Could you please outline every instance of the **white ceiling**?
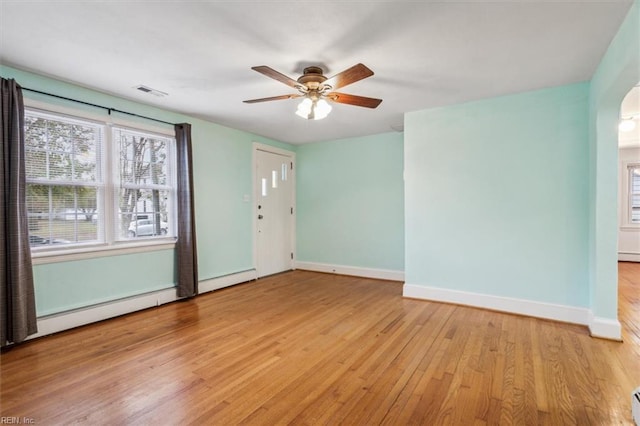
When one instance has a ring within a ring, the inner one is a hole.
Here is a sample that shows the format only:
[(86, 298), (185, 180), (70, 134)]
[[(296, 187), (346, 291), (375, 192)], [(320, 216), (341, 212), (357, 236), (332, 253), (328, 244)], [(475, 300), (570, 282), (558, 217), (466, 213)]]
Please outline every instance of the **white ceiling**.
[[(402, 125), (404, 112), (589, 80), (630, 7), (632, 0), (569, 1), (554, 0), (538, 1), (334, 1), (58, 1), (0, 1), (0, 63), (43, 74), (94, 89), (294, 144), (387, 132)], [(295, 79), (306, 65), (321, 65), (328, 77), (360, 62), (372, 69), (376, 75), (339, 90), (346, 93), (384, 99), (377, 110), (337, 104), (326, 120), (308, 121), (295, 116), (297, 100), (286, 100), (246, 105), (242, 100), (293, 93), (291, 88), (251, 70), (251, 66), (267, 65)], [(141, 84), (170, 94), (160, 98), (134, 90)]]

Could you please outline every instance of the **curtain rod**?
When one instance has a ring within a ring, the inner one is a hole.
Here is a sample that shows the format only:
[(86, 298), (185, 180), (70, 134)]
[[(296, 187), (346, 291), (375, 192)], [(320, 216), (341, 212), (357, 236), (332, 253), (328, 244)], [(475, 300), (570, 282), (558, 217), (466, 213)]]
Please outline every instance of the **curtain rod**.
[(113, 108), (108, 107), (79, 100), (45, 92), (33, 89), (22, 87), (22, 90), (24, 90), (56, 98), (74, 102), (102, 109), (107, 110), (109, 115), (111, 115), (111, 112), (115, 112), (123, 114), (157, 122), (174, 126), (176, 124), (165, 121), (141, 115)]

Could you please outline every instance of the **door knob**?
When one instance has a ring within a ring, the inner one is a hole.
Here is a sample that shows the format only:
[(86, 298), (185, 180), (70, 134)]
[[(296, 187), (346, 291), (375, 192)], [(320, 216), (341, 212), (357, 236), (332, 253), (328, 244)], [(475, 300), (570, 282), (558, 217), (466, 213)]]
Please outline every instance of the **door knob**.
[(263, 215), (258, 215), (258, 219), (261, 220), (259, 219), (263, 219)]

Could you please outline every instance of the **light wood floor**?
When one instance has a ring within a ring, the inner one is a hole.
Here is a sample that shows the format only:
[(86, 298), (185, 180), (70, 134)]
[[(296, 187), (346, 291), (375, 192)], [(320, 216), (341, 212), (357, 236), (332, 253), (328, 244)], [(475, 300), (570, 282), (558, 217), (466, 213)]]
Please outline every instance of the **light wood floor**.
[(202, 295), (194, 300), (167, 305), (32, 341), (2, 353), (0, 416), (27, 416), (38, 424), (183, 425), (287, 424), (430, 425), (442, 424), (469, 425), (497, 424), (594, 425), (630, 424), (630, 391), (640, 385), (640, 264), (621, 263), (620, 268), (620, 316), (624, 329), (624, 343), (591, 338), (584, 327), (451, 305), (404, 299), (400, 283), (296, 271)]

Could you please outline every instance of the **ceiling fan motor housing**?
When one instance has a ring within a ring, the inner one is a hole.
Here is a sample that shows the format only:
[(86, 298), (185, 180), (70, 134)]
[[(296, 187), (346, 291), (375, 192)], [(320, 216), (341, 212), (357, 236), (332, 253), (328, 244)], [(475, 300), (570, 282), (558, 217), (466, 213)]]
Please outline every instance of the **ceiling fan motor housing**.
[(327, 80), (327, 77), (324, 76), (321, 67), (312, 66), (304, 68), (303, 75), (298, 78), (297, 82), (305, 86), (310, 90), (318, 90), (323, 82)]

